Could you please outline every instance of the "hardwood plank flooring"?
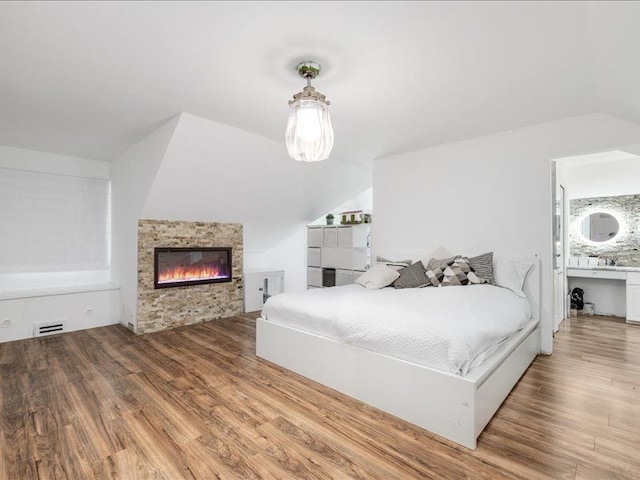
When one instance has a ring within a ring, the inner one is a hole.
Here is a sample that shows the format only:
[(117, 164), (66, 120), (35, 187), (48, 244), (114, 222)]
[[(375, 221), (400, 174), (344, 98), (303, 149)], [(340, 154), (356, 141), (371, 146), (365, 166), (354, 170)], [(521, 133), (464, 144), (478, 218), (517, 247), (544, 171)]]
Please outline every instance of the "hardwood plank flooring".
[(343, 395), (255, 357), (255, 315), (246, 315), (138, 337), (119, 325), (35, 339), (0, 344), (0, 480), (170, 479), (419, 479), (640, 479), (640, 326), (629, 326), (619, 319), (604, 317), (579, 317), (566, 320), (555, 338), (553, 356), (538, 356), (479, 438), (478, 448), (473, 452)]

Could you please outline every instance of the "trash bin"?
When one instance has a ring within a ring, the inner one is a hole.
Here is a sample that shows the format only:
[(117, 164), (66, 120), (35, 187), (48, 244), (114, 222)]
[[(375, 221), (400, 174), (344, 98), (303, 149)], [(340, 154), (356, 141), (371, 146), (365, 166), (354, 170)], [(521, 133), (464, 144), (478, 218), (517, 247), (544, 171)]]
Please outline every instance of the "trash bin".
[(584, 305), (584, 290), (578, 287), (572, 289), (570, 294), (571, 298), (571, 309), (582, 310)]
[(585, 302), (583, 306), (582, 313), (584, 315), (594, 315), (595, 311), (595, 306), (594, 304), (589, 302)]

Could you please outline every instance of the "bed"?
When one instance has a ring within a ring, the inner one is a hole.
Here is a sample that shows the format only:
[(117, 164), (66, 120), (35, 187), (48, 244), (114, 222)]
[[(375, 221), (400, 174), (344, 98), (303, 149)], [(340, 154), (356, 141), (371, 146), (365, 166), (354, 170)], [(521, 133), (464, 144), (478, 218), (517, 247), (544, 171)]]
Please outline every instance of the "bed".
[[(517, 295), (505, 288), (487, 285), (396, 290), (389, 288), (373, 291), (354, 285), (272, 296), (266, 304), (257, 323), (256, 352), (258, 356), (389, 413), (471, 449), (475, 449), (477, 438), (513, 387), (540, 350), (539, 304), (540, 288), (539, 261), (527, 259), (531, 267), (524, 280), (522, 291)], [(422, 321), (430, 315), (431, 321)]]

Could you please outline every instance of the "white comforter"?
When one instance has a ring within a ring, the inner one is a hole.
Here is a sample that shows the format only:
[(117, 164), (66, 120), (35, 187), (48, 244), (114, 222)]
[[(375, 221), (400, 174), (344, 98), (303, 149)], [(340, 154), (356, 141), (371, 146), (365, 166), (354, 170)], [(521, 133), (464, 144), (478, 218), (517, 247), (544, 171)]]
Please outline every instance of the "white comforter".
[(528, 323), (531, 313), (528, 301), (505, 288), (487, 285), (415, 288), (370, 290), (354, 283), (353, 285), (280, 294), (270, 298), (263, 307), (262, 316), (266, 320), (281, 324), (444, 371), (462, 375), (481, 362), (489, 351)]

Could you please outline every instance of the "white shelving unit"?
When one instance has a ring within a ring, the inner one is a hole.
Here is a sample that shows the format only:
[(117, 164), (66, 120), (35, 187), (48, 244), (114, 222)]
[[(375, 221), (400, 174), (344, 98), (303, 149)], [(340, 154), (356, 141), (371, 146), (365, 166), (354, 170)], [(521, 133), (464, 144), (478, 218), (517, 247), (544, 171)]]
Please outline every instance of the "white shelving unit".
[(358, 224), (354, 225), (318, 226), (309, 226), (307, 232), (307, 288), (318, 288), (351, 284), (359, 276), (363, 274), (370, 264), (370, 230), (371, 224)]

